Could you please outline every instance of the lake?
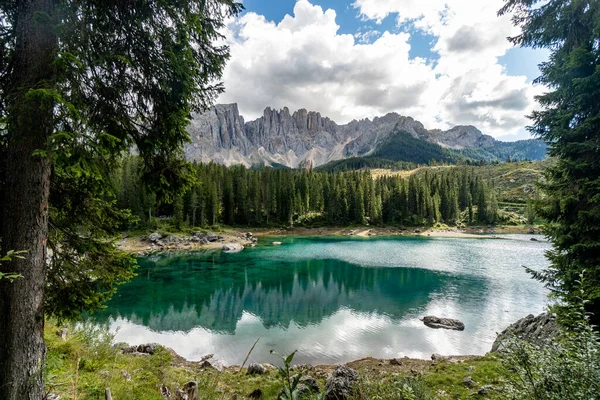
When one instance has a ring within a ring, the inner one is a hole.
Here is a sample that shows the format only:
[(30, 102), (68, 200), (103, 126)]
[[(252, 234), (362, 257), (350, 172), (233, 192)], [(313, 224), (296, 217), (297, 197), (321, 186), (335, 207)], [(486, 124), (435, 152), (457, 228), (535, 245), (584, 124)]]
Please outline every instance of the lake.
[[(549, 265), (543, 253), (551, 247), (546, 241), (530, 241), (531, 235), (503, 235), (503, 239), (401, 237), (388, 238), (302, 237), (262, 238), (259, 245), (235, 254), (212, 251), (164, 254), (139, 259), (138, 276), (121, 288), (105, 309), (95, 315), (97, 322), (107, 324), (116, 335), (115, 340), (135, 344), (154, 342), (170, 347), (188, 360), (198, 360), (210, 352), (226, 364), (241, 364), (256, 339), (260, 339), (249, 361), (276, 362), (278, 358), (268, 353), (271, 349), (286, 354), (298, 349), (294, 362), (319, 364), (344, 362), (367, 356), (382, 358), (402, 357), (427, 358), (433, 353), (450, 355), (483, 354), (490, 350), (496, 334), (524, 315), (542, 312), (547, 302), (547, 292), (540, 283), (531, 279), (521, 266), (539, 269)], [(426, 327), (419, 319), (426, 314), (459, 319), (465, 323), (465, 331), (436, 330)], [(272, 241), (282, 241), (282, 246), (271, 245)]]

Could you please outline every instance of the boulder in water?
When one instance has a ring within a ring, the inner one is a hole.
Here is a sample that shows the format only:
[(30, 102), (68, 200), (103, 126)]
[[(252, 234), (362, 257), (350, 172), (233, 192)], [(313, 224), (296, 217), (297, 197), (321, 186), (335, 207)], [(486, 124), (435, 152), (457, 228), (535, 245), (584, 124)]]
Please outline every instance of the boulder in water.
[(425, 325), (431, 328), (438, 329), (445, 329), (463, 331), (465, 328), (464, 323), (458, 320), (454, 319), (446, 318), (442, 318), (434, 316), (426, 316), (421, 319)]

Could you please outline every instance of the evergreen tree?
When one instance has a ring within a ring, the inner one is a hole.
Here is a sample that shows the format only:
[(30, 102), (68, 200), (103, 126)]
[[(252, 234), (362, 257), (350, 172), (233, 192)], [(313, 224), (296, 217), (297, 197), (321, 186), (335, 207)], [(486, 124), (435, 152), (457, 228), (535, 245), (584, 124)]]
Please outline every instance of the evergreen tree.
[[(515, 12), (514, 23), (521, 27), (521, 34), (511, 39), (514, 44), (533, 48), (548, 48), (551, 52), (549, 60), (541, 65), (541, 76), (535, 81), (547, 86), (550, 90), (537, 98), (543, 109), (530, 115), (534, 123), (530, 130), (533, 134), (547, 142), (549, 155), (557, 159), (556, 165), (550, 167), (546, 173), (547, 182), (543, 187), (550, 200), (540, 206), (540, 214), (549, 221), (545, 229), (554, 247), (548, 254), (552, 264), (544, 273), (534, 275), (544, 281), (553, 292), (567, 302), (574, 302), (583, 290), (588, 310), (594, 313), (594, 323), (600, 322), (600, 221), (600, 164), (597, 159), (600, 152), (600, 14), (600, 2), (588, 0), (551, 0), (544, 3), (528, 0), (509, 0), (500, 13)], [(585, 279), (580, 287), (580, 276), (585, 270)]]
[(206, 186), (208, 190), (207, 196), (208, 200), (207, 213), (207, 221), (210, 226), (216, 225), (218, 222), (218, 218), (220, 211), (217, 183), (213, 182), (212, 184)]
[(225, 174), (225, 180), (223, 186), (223, 221), (225, 224), (232, 225), (235, 223), (235, 197), (232, 174)]
[(488, 223), (488, 200), (487, 191), (482, 181), (480, 181), (478, 186), (477, 195), (477, 213), (478, 221), (482, 223)]
[(174, 202), (173, 211), (173, 217), (172, 215), (174, 225), (176, 229), (180, 230), (183, 228), (184, 218), (184, 203), (183, 196), (179, 195), (180, 196), (177, 196)]
[(197, 219), (197, 212), (200, 207), (199, 206), (199, 200), (198, 191), (196, 187), (195, 187), (191, 190), (190, 201), (191, 216), (190, 221), (192, 227), (198, 226), (196, 225)]
[[(116, 260), (115, 245), (106, 238), (114, 212), (104, 206), (113, 202), (114, 195), (108, 188), (108, 169), (120, 152), (129, 150), (135, 144), (143, 161), (146, 180), (161, 197), (172, 200), (174, 192), (187, 184), (187, 167), (180, 150), (188, 135), (185, 129), (192, 109), (205, 109), (223, 89), (217, 83), (228, 55), (228, 48), (214, 45), (227, 17), (240, 11), (241, 6), (228, 0), (200, 1), (178, 0), (92, 1), (24, 0), (0, 2), (0, 117), (5, 124), (0, 135), (0, 195), (0, 239), (3, 249), (27, 250), (27, 257), (2, 264), (1, 269), (13, 271), (25, 276), (12, 284), (0, 283), (0, 394), (0, 398), (10, 400), (41, 399), (46, 395), (42, 377), (44, 354), (43, 329), (45, 316), (43, 302), (53, 296), (45, 291), (62, 284), (48, 279), (63, 279), (64, 298), (81, 299), (79, 310), (97, 306), (98, 292), (112, 292), (112, 285), (103, 285), (133, 266), (123, 258)], [(96, 223), (105, 229), (91, 229), (92, 235), (67, 235), (55, 228), (91, 227)], [(69, 260), (78, 260), (84, 275), (69, 275), (77, 265)], [(52, 259), (47, 257), (47, 243), (54, 247)], [(60, 198), (58, 192), (72, 197)], [(110, 246), (94, 245), (103, 241)]]

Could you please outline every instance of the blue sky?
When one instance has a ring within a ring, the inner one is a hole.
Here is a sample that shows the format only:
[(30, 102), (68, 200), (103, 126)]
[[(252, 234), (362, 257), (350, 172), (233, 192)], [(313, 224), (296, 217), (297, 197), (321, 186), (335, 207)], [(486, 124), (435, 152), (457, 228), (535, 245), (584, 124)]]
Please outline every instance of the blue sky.
[(529, 137), (524, 128), (528, 121), (524, 116), (536, 107), (532, 98), (543, 89), (532, 85), (532, 80), (539, 75), (538, 64), (548, 58), (548, 51), (513, 48), (505, 38), (519, 32), (511, 23), (508, 16), (499, 19), (495, 14), (503, 0), (362, 0), (348, 1), (320, 0), (242, 0), (246, 10), (230, 28), (232, 59), (225, 72), (226, 94), (219, 100), (238, 103), (243, 114), (249, 118), (257, 117), (265, 106), (314, 109), (343, 124), (353, 118), (373, 117), (390, 111), (412, 116), (423, 122), (427, 128), (447, 128), (460, 124), (470, 124), (502, 140), (513, 140)]
[[(376, 30), (382, 33), (387, 30), (390, 31), (400, 31), (396, 26), (395, 18), (391, 15), (387, 17), (379, 24), (374, 21), (361, 18), (357, 9), (352, 6), (352, 2), (341, 1), (337, 0), (327, 0), (325, 1), (312, 1), (312, 5), (318, 5), (325, 9), (332, 9), (336, 11), (340, 34), (349, 34), (353, 35), (359, 32), (366, 32)], [(246, 8), (246, 12), (254, 12), (264, 16), (267, 20), (277, 22), (281, 21), (286, 14), (291, 15), (293, 11), (296, 0), (245, 0), (244, 4)], [(436, 55), (430, 51), (431, 43), (436, 37), (423, 34), (415, 30), (411, 30), (411, 56), (429, 58), (435, 61)], [(373, 36), (371, 42), (380, 36)]]

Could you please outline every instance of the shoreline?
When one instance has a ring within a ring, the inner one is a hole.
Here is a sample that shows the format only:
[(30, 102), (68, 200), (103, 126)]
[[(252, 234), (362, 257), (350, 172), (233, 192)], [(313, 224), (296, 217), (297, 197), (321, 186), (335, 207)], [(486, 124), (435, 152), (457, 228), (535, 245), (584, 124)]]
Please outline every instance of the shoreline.
[(159, 252), (180, 251), (221, 250), (226, 245), (232, 245), (237, 246), (239, 251), (245, 247), (254, 246), (260, 238), (290, 236), (357, 237), (361, 238), (382, 237), (420, 237), (443, 238), (500, 239), (497, 234), (520, 234), (541, 235), (540, 228), (528, 226), (498, 226), (494, 227), (473, 226), (461, 228), (453, 227), (423, 228), (413, 227), (409, 228), (387, 227), (333, 227), (311, 228), (302, 227), (284, 228), (228, 228), (216, 233), (217, 238), (209, 242), (195, 239), (193, 235), (181, 232), (161, 235), (161, 240), (153, 241), (148, 239), (149, 235), (135, 235), (130, 237), (125, 234), (123, 238), (117, 241), (117, 246), (124, 251), (142, 256)]
[[(290, 368), (295, 369), (309, 370), (325, 377), (339, 366), (347, 366), (356, 370), (365, 369), (393, 372), (411, 373), (416, 375), (424, 373), (441, 362), (457, 364), (485, 359), (494, 355), (491, 351), (481, 355), (448, 355), (432, 354), (430, 358), (417, 358), (399, 355), (391, 358), (378, 358), (371, 356), (365, 356), (351, 361), (328, 364), (309, 363), (299, 364), (292, 364)], [(173, 365), (177, 367), (190, 367), (199, 366), (221, 372), (237, 372), (242, 369), (247, 369), (250, 364), (260, 364), (268, 370), (273, 370), (278, 368), (269, 362), (247, 362), (242, 366), (238, 364), (227, 365), (211, 354), (206, 355), (198, 360), (189, 360), (180, 355), (173, 349), (165, 346), (159, 345), (171, 354)], [(123, 352), (124, 355), (139, 356), (144, 354)], [(141, 346), (148, 346), (149, 344), (129, 345), (134, 347)]]

